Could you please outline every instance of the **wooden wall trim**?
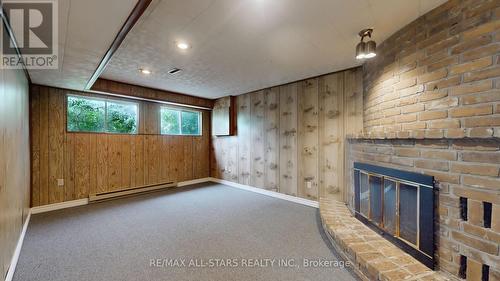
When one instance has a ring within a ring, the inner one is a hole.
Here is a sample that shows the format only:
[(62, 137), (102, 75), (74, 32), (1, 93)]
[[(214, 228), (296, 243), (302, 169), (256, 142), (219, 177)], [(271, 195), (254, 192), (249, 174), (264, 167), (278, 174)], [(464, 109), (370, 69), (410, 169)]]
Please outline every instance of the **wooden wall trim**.
[(164, 102), (177, 104), (180, 106), (199, 108), (210, 110), (213, 108), (214, 100), (173, 92), (167, 91), (146, 87), (125, 83), (99, 78), (89, 91), (91, 92), (124, 96), (130, 98), (141, 98), (153, 102), (165, 103)]
[(89, 80), (85, 86), (85, 90), (90, 90), (92, 86), (104, 70), (114, 54), (116, 52), (127, 35), (145, 11), (152, 1), (153, 0), (139, 0), (135, 6), (118, 33), (114, 39), (111, 45), (100, 62), (98, 66)]

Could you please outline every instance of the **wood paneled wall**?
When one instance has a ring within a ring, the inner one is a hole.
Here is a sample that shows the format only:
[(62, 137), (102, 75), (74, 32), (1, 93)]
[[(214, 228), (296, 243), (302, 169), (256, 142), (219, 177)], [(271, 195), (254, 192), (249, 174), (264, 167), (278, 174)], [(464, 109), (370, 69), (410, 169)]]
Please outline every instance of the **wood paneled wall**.
[(29, 211), (30, 184), (29, 131), (29, 107), (28, 103), (29, 89), (28, 82), (22, 70), (12, 70), (0, 69), (0, 274), (2, 281), (7, 272), (25, 221)]
[(237, 137), (212, 137), (211, 173), (214, 177), (309, 199), (317, 200), (320, 195), (332, 194), (342, 196), (344, 176), (344, 144), (347, 135), (361, 133), (363, 129), (363, 99), (362, 70), (357, 68), (237, 96)]
[[(209, 176), (210, 130), (210, 112), (203, 111), (202, 136), (172, 136), (160, 135), (160, 104), (135, 100), (139, 105), (139, 134), (133, 135), (94, 133), (66, 133), (66, 94), (83, 94), (83, 93), (41, 86), (33, 85), (30, 96), (31, 102), (32, 164), (32, 206), (37, 206), (84, 198), (92, 194), (163, 183), (170, 181), (185, 181)], [(64, 186), (58, 186), (57, 179), (64, 179)], [(143, 94), (148, 95), (148, 89), (142, 88)], [(157, 90), (149, 90), (158, 95)]]

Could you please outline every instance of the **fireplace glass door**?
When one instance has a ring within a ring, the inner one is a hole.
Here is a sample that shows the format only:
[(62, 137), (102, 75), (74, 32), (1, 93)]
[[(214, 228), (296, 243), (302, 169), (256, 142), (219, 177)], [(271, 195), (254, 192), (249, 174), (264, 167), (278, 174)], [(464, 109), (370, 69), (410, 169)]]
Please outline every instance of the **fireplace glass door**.
[(355, 217), (380, 233), (386, 238), (430, 268), (434, 268), (434, 177), (423, 174), (405, 171), (370, 164), (354, 162), (354, 197)]
[(386, 231), (393, 235), (397, 235), (397, 214), (398, 210), (397, 193), (397, 182), (389, 179), (384, 179), (384, 200), (383, 217), (383, 221), (384, 225), (383, 226)]
[(382, 220), (382, 206), (383, 202), (382, 201), (382, 177), (373, 175), (369, 175), (370, 197), (370, 219), (374, 222), (381, 226)]
[(369, 197), (368, 178), (368, 174), (364, 173), (360, 173), (360, 213), (364, 215), (364, 216), (368, 218), (369, 216)]
[(399, 227), (399, 236), (409, 242), (415, 245), (418, 245), (417, 241), (418, 233), (418, 212), (419, 214), (418, 205), (418, 193), (418, 186), (411, 185), (403, 183), (400, 183), (399, 194), (400, 198), (400, 202), (404, 202), (404, 204), (400, 204), (399, 209), (400, 222)]

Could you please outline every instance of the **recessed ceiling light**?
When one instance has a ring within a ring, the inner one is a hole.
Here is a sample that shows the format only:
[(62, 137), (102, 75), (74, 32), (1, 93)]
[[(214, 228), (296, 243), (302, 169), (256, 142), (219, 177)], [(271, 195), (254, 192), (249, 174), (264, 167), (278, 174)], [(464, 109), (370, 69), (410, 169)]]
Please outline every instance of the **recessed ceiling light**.
[(179, 49), (184, 50), (188, 49), (189, 47), (190, 49), (190, 45), (186, 42), (182, 41), (180, 41), (176, 43), (176, 45)]
[(152, 73), (150, 70), (146, 69), (139, 69), (139, 71), (143, 74), (148, 75)]

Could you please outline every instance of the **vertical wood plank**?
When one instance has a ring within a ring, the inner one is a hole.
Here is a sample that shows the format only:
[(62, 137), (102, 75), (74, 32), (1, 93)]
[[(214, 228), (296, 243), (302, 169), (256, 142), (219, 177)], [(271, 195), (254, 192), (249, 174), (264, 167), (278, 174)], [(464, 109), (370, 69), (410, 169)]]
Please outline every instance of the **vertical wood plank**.
[(119, 135), (120, 142), (119, 142), (121, 153), (122, 158), (121, 161), (121, 188), (128, 188), (132, 187), (131, 184), (131, 135)]
[(75, 145), (74, 138), (75, 134), (65, 134), (65, 138), (66, 140), (64, 148), (65, 152), (65, 165), (64, 169), (65, 173), (65, 201), (76, 200), (75, 191)]
[(40, 205), (44, 205), (49, 204), (49, 88), (43, 86), (40, 90), (40, 152), (41, 150), (40, 157)]
[(251, 138), (252, 146), (250, 162), (251, 160), (251, 170), (250, 185), (255, 187), (264, 188), (265, 186), (265, 178), (264, 174), (265, 168), (265, 148), (264, 115), (265, 104), (264, 103), (264, 91), (259, 91), (250, 94), (251, 99), (250, 106)]
[(36, 86), (33, 86), (30, 94), (31, 126), (31, 137), (32, 169), (32, 194), (31, 199), (33, 207), (41, 205), (40, 204), (40, 141), (40, 87)]
[(185, 181), (189, 180), (193, 178), (193, 137), (189, 136), (184, 136), (183, 138), (182, 136), (183, 144), (183, 173), (182, 180)]
[(89, 193), (90, 189), (90, 184), (89, 186), (90, 178), (90, 160), (88, 156), (88, 150), (90, 143), (90, 135), (82, 133), (83, 134), (76, 134), (75, 137), (75, 199), (81, 199), (87, 197)]
[(264, 171), (265, 177), (265, 183), (264, 185), (266, 189), (274, 191), (279, 191), (279, 169), (278, 165), (279, 161), (279, 122), (280, 118), (279, 103), (279, 87), (274, 87), (264, 91), (265, 109), (264, 125), (265, 133), (265, 156), (264, 154), (265, 167)]
[(89, 193), (87, 194), (95, 194), (97, 191), (97, 168), (98, 170), (97, 161), (97, 146), (99, 145), (97, 142), (97, 135), (95, 134), (90, 134), (89, 137), (89, 151), (88, 149), (89, 156), (88, 154), (89, 160)]
[(321, 197), (329, 194), (338, 195), (340, 188), (340, 182), (342, 178), (343, 160), (339, 164), (339, 160), (343, 154), (342, 146), (343, 140), (343, 73), (337, 73), (325, 76), (320, 78), (320, 90), (319, 94), (320, 104), (320, 114), (319, 119), (320, 133), (319, 137), (321, 141), (320, 152), (320, 187)]
[(312, 200), (317, 200), (318, 196), (318, 184), (319, 180), (318, 167), (319, 133), (318, 115), (319, 110), (318, 105), (318, 79), (314, 78), (299, 82), (298, 105), (298, 145), (299, 169), (298, 192), (298, 196)]
[(48, 180), (49, 203), (58, 203), (64, 201), (64, 189), (62, 186), (58, 186), (57, 180), (63, 178), (63, 154), (64, 152), (63, 147), (64, 125), (63, 112), (64, 96), (61, 89), (53, 89), (49, 94), (49, 118), (48, 116), (49, 124), (49, 131), (48, 135), (49, 139), (49, 182)]
[(97, 167), (98, 165), (97, 174), (97, 192), (102, 193), (108, 191), (108, 170), (109, 148), (108, 135), (102, 134), (96, 135), (98, 145), (97, 148)]
[(249, 93), (244, 95), (237, 96), (236, 104), (237, 106), (237, 123), (238, 159), (238, 182), (241, 184), (250, 185), (251, 165), (251, 116), (250, 112), (251, 108), (250, 104), (251, 102)]
[(297, 197), (297, 83), (280, 86), (280, 162), (279, 166), (280, 170), (280, 192)]

